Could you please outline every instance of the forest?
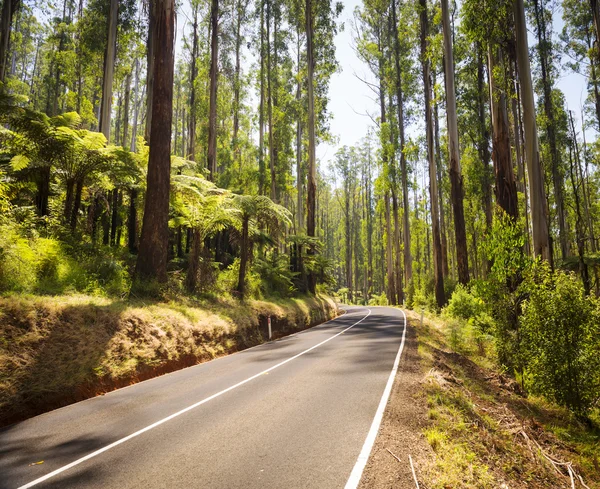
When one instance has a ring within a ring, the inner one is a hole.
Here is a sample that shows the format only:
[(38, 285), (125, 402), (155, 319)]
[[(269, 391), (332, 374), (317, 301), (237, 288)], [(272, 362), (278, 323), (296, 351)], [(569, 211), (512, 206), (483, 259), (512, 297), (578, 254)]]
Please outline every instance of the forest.
[[(547, 395), (585, 419), (600, 401), (600, 139), (600, 6), (596, 0), (439, 0), (364, 0), (345, 25), (340, 21), (345, 5), (329, 0), (153, 0), (144, 3), (133, 0), (3, 0), (0, 25), (0, 293), (7, 295), (89, 294), (110, 297), (230, 298), (239, 300), (327, 293), (348, 304), (397, 305), (451, 315), (469, 322), (480, 339), (494, 344), (498, 360), (527, 389)], [(330, 80), (341, 69), (333, 41), (342, 29), (351, 29), (356, 54), (371, 72), (365, 81), (378, 108), (365, 123), (363, 140), (340, 148), (329, 161), (316, 160), (318, 145), (336, 143), (331, 129)], [(557, 81), (566, 76), (585, 77), (587, 91), (580, 107), (569, 107)]]

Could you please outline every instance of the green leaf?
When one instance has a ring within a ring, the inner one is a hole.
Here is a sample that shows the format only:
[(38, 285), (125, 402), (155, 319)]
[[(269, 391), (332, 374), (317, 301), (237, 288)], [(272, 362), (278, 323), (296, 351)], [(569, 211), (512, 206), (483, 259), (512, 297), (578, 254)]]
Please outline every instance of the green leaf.
[(30, 160), (27, 156), (23, 155), (15, 155), (15, 156), (11, 158), (10, 163), (11, 166), (14, 171), (19, 171), (25, 168), (29, 165)]

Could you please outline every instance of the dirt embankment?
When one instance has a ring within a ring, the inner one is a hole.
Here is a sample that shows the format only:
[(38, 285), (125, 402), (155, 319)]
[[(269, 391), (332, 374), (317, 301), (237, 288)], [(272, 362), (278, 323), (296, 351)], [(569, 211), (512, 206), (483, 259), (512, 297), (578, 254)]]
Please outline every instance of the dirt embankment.
[(260, 344), (268, 339), (267, 321), (270, 316), (273, 336), (277, 338), (321, 323), (336, 316), (337, 309), (333, 299), (324, 296), (310, 297), (275, 302), (251, 301), (241, 304), (236, 301), (196, 303), (148, 303), (116, 300), (85, 296), (35, 297), (12, 296), (0, 299), (0, 427), (49, 410), (143, 380)]

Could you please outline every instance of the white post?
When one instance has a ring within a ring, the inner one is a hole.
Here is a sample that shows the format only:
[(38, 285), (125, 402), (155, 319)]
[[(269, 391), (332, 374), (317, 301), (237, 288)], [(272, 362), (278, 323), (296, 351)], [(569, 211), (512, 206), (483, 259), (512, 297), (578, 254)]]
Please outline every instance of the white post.
[(268, 335), (269, 341), (272, 337), (271, 320), (271, 316), (268, 316)]

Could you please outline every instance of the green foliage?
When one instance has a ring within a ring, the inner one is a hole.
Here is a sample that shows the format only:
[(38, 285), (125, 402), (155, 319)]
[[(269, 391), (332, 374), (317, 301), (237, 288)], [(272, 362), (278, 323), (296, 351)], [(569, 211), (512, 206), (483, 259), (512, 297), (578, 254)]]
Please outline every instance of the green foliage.
[(467, 288), (459, 284), (456, 288), (443, 312), (454, 318), (466, 320), (479, 316), (484, 310), (484, 304), (481, 298), (476, 297), (469, 292)]
[(288, 257), (276, 253), (272, 253), (264, 259), (256, 258), (252, 268), (260, 277), (261, 281), (260, 287), (263, 295), (268, 296), (288, 297), (296, 290), (293, 281), (296, 274), (290, 271)]
[(526, 377), (527, 385), (531, 391), (542, 394), (580, 415), (586, 415), (600, 400), (600, 308), (600, 304), (597, 299), (585, 296), (581, 282), (572, 274), (567, 274), (560, 271), (552, 272), (546, 263), (533, 268), (525, 283), (530, 296), (523, 306), (523, 314), (520, 320), (527, 358)]

